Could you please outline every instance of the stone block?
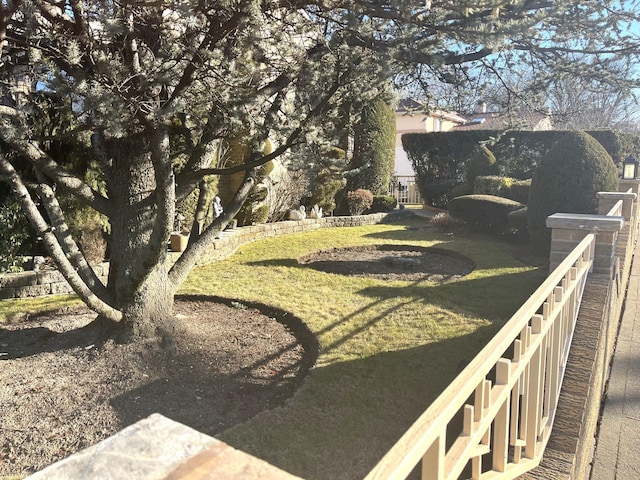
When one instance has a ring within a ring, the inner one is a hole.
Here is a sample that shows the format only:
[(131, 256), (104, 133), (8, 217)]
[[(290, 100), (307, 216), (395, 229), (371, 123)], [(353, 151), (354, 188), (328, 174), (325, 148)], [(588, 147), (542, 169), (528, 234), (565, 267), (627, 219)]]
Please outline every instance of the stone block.
[(11, 287), (0, 287), (0, 300), (12, 299), (15, 298), (15, 288)]
[(50, 291), (52, 295), (56, 295), (69, 294), (73, 293), (73, 290), (69, 284), (65, 281), (63, 282), (54, 282), (50, 284), (51, 291), (50, 289)]
[(64, 281), (63, 275), (57, 270), (49, 270), (45, 271), (36, 272), (36, 276), (37, 284), (41, 285)]
[(47, 284), (43, 285), (33, 285), (17, 287), (15, 289), (15, 298), (23, 298), (36, 297), (43, 296), (51, 294), (51, 284)]
[(27, 272), (11, 273), (0, 274), (0, 287), (16, 287), (29, 286), (37, 283), (36, 273), (31, 271)]
[(191, 478), (229, 480), (293, 480), (297, 478), (261, 460), (235, 449), (220, 441), (158, 414), (153, 414), (95, 445), (79, 452), (36, 473), (27, 479), (32, 480), (83, 480), (89, 478), (155, 480), (156, 479), (174, 480)]

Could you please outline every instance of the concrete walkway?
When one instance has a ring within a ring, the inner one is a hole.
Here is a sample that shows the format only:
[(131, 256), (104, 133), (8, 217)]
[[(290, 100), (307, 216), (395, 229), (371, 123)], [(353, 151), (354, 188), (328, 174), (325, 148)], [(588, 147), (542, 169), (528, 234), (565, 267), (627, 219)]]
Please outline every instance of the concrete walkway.
[(626, 300), (615, 351), (597, 439), (594, 459), (591, 474), (591, 480), (640, 480), (640, 250), (637, 250), (635, 256), (629, 281)]

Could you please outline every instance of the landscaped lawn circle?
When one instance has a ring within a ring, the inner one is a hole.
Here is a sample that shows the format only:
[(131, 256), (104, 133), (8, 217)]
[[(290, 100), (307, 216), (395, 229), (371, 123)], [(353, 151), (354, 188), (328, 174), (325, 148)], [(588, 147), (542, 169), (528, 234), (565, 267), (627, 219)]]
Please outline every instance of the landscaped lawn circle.
[(367, 277), (385, 280), (420, 281), (442, 282), (462, 277), (472, 272), (476, 264), (470, 259), (456, 252), (442, 248), (387, 244), (385, 245), (370, 245), (330, 249), (318, 251), (298, 258), (298, 262), (320, 271), (358, 277)]

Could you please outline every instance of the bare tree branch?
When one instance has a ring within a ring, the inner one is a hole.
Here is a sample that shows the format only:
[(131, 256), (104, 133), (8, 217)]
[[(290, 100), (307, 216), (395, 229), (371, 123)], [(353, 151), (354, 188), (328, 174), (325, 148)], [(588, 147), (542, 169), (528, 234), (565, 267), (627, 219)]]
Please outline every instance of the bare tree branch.
[(51, 253), (60, 271), (72, 288), (78, 295), (90, 308), (111, 321), (121, 321), (122, 313), (109, 305), (95, 294), (79, 274), (67, 257), (54, 232), (54, 227), (48, 225), (38, 210), (21, 178), (12, 165), (4, 156), (0, 155), (0, 173), (7, 179), (19, 202), (36, 231), (43, 239), (45, 245)]

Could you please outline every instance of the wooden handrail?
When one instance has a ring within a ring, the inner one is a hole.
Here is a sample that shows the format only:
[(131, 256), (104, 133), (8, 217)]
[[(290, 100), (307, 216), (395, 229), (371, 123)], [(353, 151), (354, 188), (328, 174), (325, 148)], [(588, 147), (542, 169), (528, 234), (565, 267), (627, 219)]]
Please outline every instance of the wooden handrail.
[[(502, 422), (502, 437), (513, 436), (513, 427), (506, 424), (514, 421), (503, 418), (514, 383), (519, 393), (521, 378), (527, 375), (531, 359), (535, 357), (538, 363), (542, 362), (541, 345), (546, 344), (544, 351), (545, 361), (554, 361), (559, 371), (545, 377), (545, 383), (538, 388), (552, 390), (552, 395), (541, 390), (531, 394), (541, 399), (536, 409), (542, 409), (543, 398), (554, 407), (547, 413), (547, 425), (536, 428), (535, 434), (528, 434), (535, 445), (528, 445), (525, 457), (535, 451), (533, 458), (522, 458), (516, 463), (500, 459), (496, 463), (497, 470), (503, 470), (504, 478), (514, 478), (537, 465), (549, 434), (563, 372), (563, 364), (569, 352), (566, 342), (570, 340), (586, 277), (592, 266), (596, 235), (588, 234), (519, 309), (503, 327), (449, 386), (413, 424), (367, 476), (367, 480), (406, 478), (416, 465), (423, 461), (423, 478), (455, 478), (469, 461), (478, 457), (478, 444), (493, 421)], [(476, 432), (463, 431), (447, 452), (445, 441), (447, 426), (460, 410), (465, 409), (465, 425), (475, 425), (468, 417), (476, 414), (473, 406), (464, 405), (476, 391), (476, 408), (490, 410), (479, 414), (480, 420), (475, 422)], [(503, 358), (504, 353), (515, 344), (517, 362)], [(495, 367), (498, 385), (492, 387), (486, 378)], [(485, 389), (490, 397), (487, 407), (477, 400)], [(573, 317), (565, 321), (561, 313), (568, 309)], [(556, 342), (551, 350), (547, 351), (550, 342)], [(564, 303), (556, 301), (559, 295), (564, 298)], [(539, 433), (545, 433), (539, 442)]]

